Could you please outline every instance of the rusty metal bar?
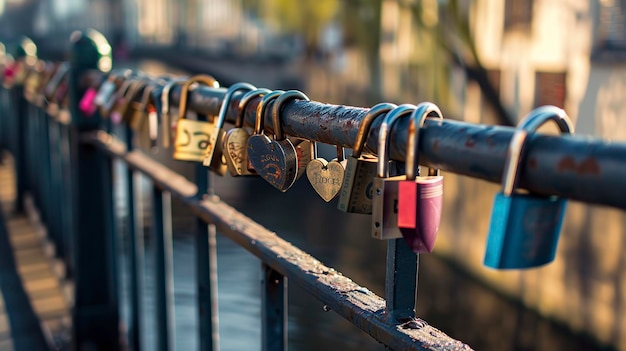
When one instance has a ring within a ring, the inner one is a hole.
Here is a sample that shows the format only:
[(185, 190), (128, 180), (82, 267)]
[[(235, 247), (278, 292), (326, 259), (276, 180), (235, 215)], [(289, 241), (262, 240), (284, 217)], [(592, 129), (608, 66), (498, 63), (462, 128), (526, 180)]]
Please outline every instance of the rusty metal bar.
[(418, 318), (412, 319), (401, 324), (388, 317), (385, 311), (385, 300), (320, 262), (311, 256), (213, 196), (203, 198), (196, 196), (198, 189), (195, 184), (139, 151), (127, 152), (124, 144), (105, 132), (93, 132), (83, 135), (83, 141), (92, 144), (112, 157), (120, 159), (133, 169), (146, 175), (158, 187), (163, 191), (167, 191), (187, 205), (195, 215), (208, 223), (215, 224), (222, 233), (256, 256), (263, 262), (294, 283), (299, 285), (321, 301), (321, 306), (325, 305), (380, 342), (395, 350), (470, 350), (470, 347), (450, 337)]
[[(617, 189), (626, 189), (626, 143), (620, 143), (584, 136), (563, 136), (533, 135), (528, 142), (527, 156), (523, 160), (520, 186), (538, 194), (556, 195), (590, 203), (601, 204), (626, 209), (626, 198)], [(500, 182), (504, 165), (507, 147), (514, 131), (511, 127), (493, 126), (467, 123), (458, 121), (428, 119), (421, 133), (420, 163), (447, 171), (493, 182)], [(295, 101), (287, 104), (282, 112), (282, 126), (286, 134), (329, 144), (351, 147), (355, 141), (359, 124), (368, 110), (364, 108), (326, 104), (318, 102)], [(217, 115), (226, 89), (202, 87), (193, 91), (190, 96), (189, 109), (208, 115)], [(408, 119), (398, 121), (392, 133), (389, 157), (403, 162), (405, 155)], [(379, 118), (373, 123), (365, 151), (377, 152), (378, 127), (383, 119)], [(233, 97), (225, 121), (232, 123), (235, 118), (241, 93)], [(258, 98), (247, 106), (245, 117), (246, 125), (253, 125)], [(180, 87), (175, 87), (171, 94), (171, 104), (178, 105), (180, 96)], [(272, 133), (271, 113), (265, 115), (265, 131)]]

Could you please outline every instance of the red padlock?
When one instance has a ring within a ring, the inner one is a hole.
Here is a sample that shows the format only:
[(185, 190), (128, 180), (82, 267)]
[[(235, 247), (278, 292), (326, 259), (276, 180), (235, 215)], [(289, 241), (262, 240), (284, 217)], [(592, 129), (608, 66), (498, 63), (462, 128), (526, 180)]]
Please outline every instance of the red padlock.
[(442, 209), (443, 177), (439, 175), (439, 169), (429, 169), (429, 175), (424, 177), (416, 176), (415, 172), (419, 163), (419, 131), (422, 127), (427, 117), (433, 115), (443, 120), (443, 114), (435, 104), (427, 102), (418, 105), (416, 110), (412, 113), (409, 128), (409, 135), (407, 141), (406, 164), (406, 180), (398, 183), (398, 225), (403, 237), (411, 249), (417, 253), (432, 252), (434, 247), (440, 222)]

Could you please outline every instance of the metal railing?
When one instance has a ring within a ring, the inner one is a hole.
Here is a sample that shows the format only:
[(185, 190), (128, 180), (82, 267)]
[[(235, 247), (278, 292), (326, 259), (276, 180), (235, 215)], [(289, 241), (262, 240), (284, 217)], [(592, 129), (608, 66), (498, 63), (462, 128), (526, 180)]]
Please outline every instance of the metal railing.
[[(172, 349), (172, 258), (171, 197), (177, 198), (198, 217), (195, 227), (200, 350), (217, 350), (216, 305), (215, 234), (219, 231), (262, 260), (263, 273), (262, 319), (263, 350), (286, 350), (286, 279), (303, 287), (331, 309), (389, 348), (401, 350), (446, 350), (469, 349), (466, 345), (449, 337), (416, 317), (414, 313), (418, 256), (400, 239), (390, 240), (388, 246), (386, 300), (355, 283), (232, 208), (208, 191), (208, 169), (198, 164), (193, 182), (154, 160), (135, 146), (134, 130), (127, 124), (121, 138), (111, 134), (111, 121), (100, 115), (86, 116), (79, 110), (78, 101), (88, 88), (111, 76), (97, 70), (106, 56), (106, 45), (99, 36), (89, 32), (74, 36), (68, 75), (55, 86), (67, 83), (68, 99), (45, 101), (46, 92), (32, 95), (25, 81), (1, 92), (0, 144), (16, 156), (18, 180), (17, 210), (21, 209), (24, 192), (32, 193), (57, 249), (56, 254), (66, 262), (68, 275), (74, 282), (73, 343), (79, 348), (89, 345), (101, 350), (119, 349), (119, 303), (117, 293), (118, 269), (115, 258), (117, 247), (113, 214), (112, 159), (118, 159), (127, 165), (127, 225), (130, 239), (131, 323), (127, 337), (131, 349), (141, 349), (142, 234), (136, 207), (136, 174), (142, 174), (153, 182), (153, 234), (155, 242), (157, 329), (159, 351)], [(558, 196), (626, 209), (626, 199), (618, 189), (626, 189), (626, 144), (581, 137), (531, 135), (519, 185), (533, 193)], [(494, 182), (500, 181), (513, 128), (481, 125), (445, 120), (428, 120), (420, 133), (420, 164)], [(352, 147), (368, 109), (306, 101), (292, 101), (284, 106), (280, 115), (284, 132), (291, 136), (343, 147)], [(225, 88), (199, 87), (189, 93), (189, 109), (203, 115), (218, 116), (226, 92)], [(398, 161), (405, 161), (408, 121), (400, 120), (391, 132), (389, 158)], [(376, 154), (380, 118), (374, 121), (366, 140), (366, 151)], [(245, 125), (253, 125), (260, 98), (251, 100), (243, 112)], [(226, 113), (226, 122), (233, 123), (239, 111), (240, 94), (232, 97)], [(30, 68), (40, 78), (59, 69), (49, 62), (43, 69)], [(170, 105), (178, 106), (182, 88), (175, 86), (170, 93)], [(159, 112), (163, 85), (152, 91), (154, 104)], [(272, 115), (263, 115), (265, 133), (273, 133)]]

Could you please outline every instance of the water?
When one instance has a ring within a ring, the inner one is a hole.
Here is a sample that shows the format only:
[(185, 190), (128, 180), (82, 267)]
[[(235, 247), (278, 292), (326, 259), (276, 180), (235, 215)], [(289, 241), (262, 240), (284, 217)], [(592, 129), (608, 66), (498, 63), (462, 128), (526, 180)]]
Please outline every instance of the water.
[[(335, 209), (335, 203), (326, 204), (318, 198), (306, 180), (302, 179), (288, 193), (280, 193), (260, 179), (214, 177), (215, 190), (222, 199), (242, 212), (311, 254), (327, 265), (336, 269), (382, 297), (384, 289), (385, 243), (369, 238), (369, 216), (345, 214)], [(601, 348), (588, 339), (551, 322), (496, 294), (480, 283), (467, 276), (462, 270), (431, 255), (422, 255), (420, 259), (419, 286), (417, 314), (439, 329), (479, 350), (593, 350)], [(217, 245), (220, 348), (224, 350), (260, 350), (261, 330), (260, 320), (261, 262), (218, 232)], [(381, 350), (382, 346), (331, 311), (325, 311), (323, 304), (293, 284), (289, 284), (289, 350)], [(178, 350), (196, 350), (198, 345), (196, 330), (197, 322), (192, 217), (180, 203), (173, 201), (176, 344)], [(154, 302), (153, 249), (148, 230), (146, 230), (144, 300), (144, 343), (148, 350), (153, 350), (155, 329)], [(117, 192), (119, 217), (124, 217), (123, 185), (120, 181)], [(192, 174), (189, 164), (170, 161), (173, 166), (184, 174)], [(142, 197), (145, 215), (149, 216), (149, 195)], [(121, 286), (123, 298), (127, 298), (128, 283), (125, 275)], [(150, 184), (145, 179), (142, 183), (143, 194), (149, 194)], [(115, 174), (122, 180), (123, 167), (117, 165)], [(122, 269), (127, 269), (126, 258), (122, 255)]]

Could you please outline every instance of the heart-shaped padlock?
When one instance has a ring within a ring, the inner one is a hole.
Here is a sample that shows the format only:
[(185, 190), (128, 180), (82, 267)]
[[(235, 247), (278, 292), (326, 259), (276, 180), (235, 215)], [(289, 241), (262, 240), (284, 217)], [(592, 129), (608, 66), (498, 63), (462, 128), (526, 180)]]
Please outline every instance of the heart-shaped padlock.
[(234, 84), (229, 87), (223, 98), (219, 112), (215, 123), (215, 127), (212, 132), (209, 138), (209, 143), (215, 143), (216, 147), (207, 149), (207, 152), (203, 161), (203, 165), (209, 167), (213, 170), (220, 169), (217, 173), (223, 175), (227, 169), (226, 152), (224, 152), (224, 141), (226, 137), (225, 131), (223, 131), (223, 127), (232, 98), (235, 93), (242, 90), (249, 91), (256, 89), (256, 87), (248, 83), (239, 82)]
[(225, 136), (223, 149), (228, 169), (232, 176), (258, 175), (254, 171), (248, 168), (248, 161), (247, 142), (250, 135), (248, 131), (243, 126), (246, 108), (252, 99), (271, 92), (269, 89), (256, 89), (246, 93), (240, 100), (238, 107), (238, 114), (234, 124), (234, 128), (230, 129)]
[(283, 137), (278, 118), (274, 119), (274, 130), (277, 136), (282, 137), (280, 140), (272, 140), (264, 134), (261, 134), (263, 130), (264, 114), (269, 101), (276, 99), (284, 93), (283, 91), (273, 91), (265, 95), (257, 107), (254, 135), (250, 136), (247, 143), (247, 147), (249, 160), (256, 173), (273, 186), (279, 190), (284, 192), (292, 186), (296, 178), (297, 172), (297, 159), (296, 150), (291, 141)]
[(306, 167), (306, 173), (310, 183), (319, 196), (325, 201), (329, 202), (336, 197), (341, 189), (343, 181), (346, 161), (344, 159), (344, 151), (342, 147), (337, 146), (337, 158), (330, 161), (317, 157), (317, 143), (314, 147), (315, 159), (310, 162)]

